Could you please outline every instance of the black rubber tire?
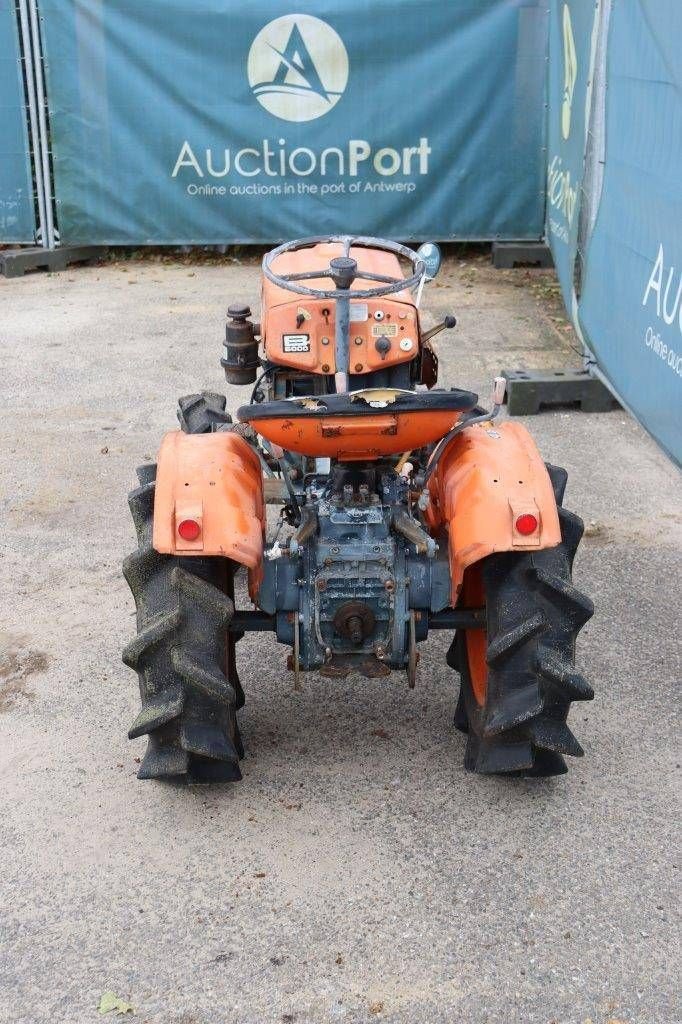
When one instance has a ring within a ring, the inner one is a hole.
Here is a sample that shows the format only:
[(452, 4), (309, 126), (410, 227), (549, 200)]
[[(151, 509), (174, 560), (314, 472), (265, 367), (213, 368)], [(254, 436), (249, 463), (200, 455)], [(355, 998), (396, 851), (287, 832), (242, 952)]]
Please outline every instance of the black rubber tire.
[(464, 631), (458, 631), (448, 656), (448, 663), (460, 672), (461, 684), (454, 724), (468, 736), (464, 767), (480, 774), (513, 774), (527, 776), (550, 776), (567, 772), (564, 755), (582, 756), (583, 750), (566, 723), (572, 701), (593, 700), (594, 691), (574, 667), (576, 636), (595, 611), (591, 600), (574, 587), (571, 580), (574, 557), (584, 529), (581, 519), (561, 507), (567, 474), (563, 469), (547, 465), (559, 509), (562, 543), (554, 548), (534, 552), (494, 554), (483, 561), (481, 570), (487, 613), (487, 693), (484, 705), (480, 707), (473, 692)]
[(139, 486), (129, 494), (129, 503), (137, 534), (138, 549), (124, 560), (123, 572), (133, 594), (137, 611), (137, 636), (124, 648), (123, 662), (138, 673), (142, 708), (128, 734), (131, 739), (147, 734), (149, 743), (138, 773), (138, 779), (171, 778), (193, 782), (237, 781), (242, 778), (238, 760), (243, 754), (235, 710), (243, 704), (243, 695), (234, 664), (234, 645), (230, 661), (226, 628), (233, 615), (232, 584), (233, 565), (228, 559), (191, 557), (185, 558), (159, 554), (152, 548), (152, 527), (156, 466), (149, 465), (138, 468)]
[(187, 395), (180, 398), (178, 404), (177, 416), (182, 430), (187, 433), (200, 434), (213, 432), (232, 422), (230, 414), (225, 411), (226, 403), (226, 396), (216, 393), (204, 391), (199, 393)]

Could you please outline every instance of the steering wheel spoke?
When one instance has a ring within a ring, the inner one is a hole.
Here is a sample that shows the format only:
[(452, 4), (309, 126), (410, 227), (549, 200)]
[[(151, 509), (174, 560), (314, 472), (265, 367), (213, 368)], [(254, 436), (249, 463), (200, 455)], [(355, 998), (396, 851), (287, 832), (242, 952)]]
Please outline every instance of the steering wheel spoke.
[(355, 275), (355, 279), (360, 279), (390, 284), (403, 283), (402, 279), (363, 271), (358, 271)]
[(345, 236), (343, 239), (343, 257), (349, 257), (352, 245), (355, 240), (353, 236)]
[(287, 273), (280, 275), (282, 280), (293, 282), (307, 280), (312, 280), (320, 278), (330, 277), (330, 271), (329, 267), (311, 271), (291, 273)]

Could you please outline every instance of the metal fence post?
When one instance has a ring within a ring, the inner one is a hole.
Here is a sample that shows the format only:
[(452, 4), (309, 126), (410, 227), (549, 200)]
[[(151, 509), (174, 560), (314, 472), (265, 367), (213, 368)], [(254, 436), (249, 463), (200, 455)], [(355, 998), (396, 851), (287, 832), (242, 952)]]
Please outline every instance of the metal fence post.
[(47, 119), (42, 48), (36, 0), (28, 0), (29, 6), (31, 35), (32, 39), (39, 128), (40, 151), (44, 192), (47, 241), (47, 247), (51, 249), (55, 247), (55, 237), (54, 218), (52, 201), (51, 172), (49, 154), (49, 132)]
[(31, 145), (38, 206), (38, 228), (40, 244), (44, 247), (49, 247), (46, 211), (46, 192), (43, 173), (43, 166), (36, 93), (33, 43), (29, 23), (27, 0), (18, 0), (19, 24), (24, 62)]
[(37, 0), (15, 0), (15, 9), (23, 53), (26, 105), (28, 111), (30, 156), (38, 209), (36, 246), (0, 250), (0, 275), (7, 277), (20, 277), (28, 270), (43, 268), (53, 271), (65, 269), (70, 263), (83, 262), (98, 258), (104, 251), (104, 247), (87, 245), (57, 246), (58, 233), (55, 225), (53, 180), (50, 156), (50, 137), (41, 31)]

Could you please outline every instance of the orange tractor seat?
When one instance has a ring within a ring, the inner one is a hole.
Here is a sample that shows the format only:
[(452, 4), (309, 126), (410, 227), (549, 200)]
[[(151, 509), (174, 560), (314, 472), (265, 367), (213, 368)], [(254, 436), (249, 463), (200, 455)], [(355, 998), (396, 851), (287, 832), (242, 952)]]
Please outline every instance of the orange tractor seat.
[(465, 413), (476, 407), (477, 395), (463, 390), (415, 392), (392, 389), (368, 389), (363, 391), (314, 397), (295, 398), (241, 407), (237, 412), (238, 419), (249, 424), (266, 439), (284, 449), (311, 456), (336, 458), (342, 461), (357, 461), (393, 455), (416, 449), (439, 440), (453, 428)]

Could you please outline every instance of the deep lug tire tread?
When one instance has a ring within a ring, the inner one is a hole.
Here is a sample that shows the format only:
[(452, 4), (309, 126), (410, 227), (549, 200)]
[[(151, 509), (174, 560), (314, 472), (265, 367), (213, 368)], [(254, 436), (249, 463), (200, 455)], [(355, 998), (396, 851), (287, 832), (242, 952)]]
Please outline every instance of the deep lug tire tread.
[(225, 411), (226, 403), (226, 397), (220, 394), (207, 391), (202, 392), (181, 397), (178, 402), (177, 417), (183, 432), (194, 434), (200, 434), (214, 432), (226, 424), (232, 424), (231, 415)]
[(226, 628), (234, 612), (233, 602), (220, 586), (219, 575), (226, 568), (218, 559), (182, 558), (158, 554), (152, 547), (152, 525), (155, 467), (146, 465), (138, 471), (140, 486), (130, 493), (129, 502), (138, 538), (138, 549), (124, 560), (124, 574), (136, 601), (138, 634), (124, 647), (123, 662), (138, 672), (142, 708), (128, 734), (131, 739), (147, 735), (148, 746), (137, 776), (141, 779), (183, 779), (190, 782), (235, 781), (241, 779), (239, 760), (243, 749), (236, 722), (236, 707), (243, 703), (243, 694), (235, 669), (229, 679), (225, 672)]
[[(457, 650), (447, 661), (456, 663), (462, 677), (455, 724), (468, 735), (464, 767), (479, 774), (508, 774), (542, 778), (567, 772), (565, 756), (580, 757), (584, 752), (566, 722), (572, 701), (593, 700), (594, 691), (574, 666), (576, 636), (594, 612), (593, 603), (573, 585), (571, 578), (572, 565), (584, 527), (579, 517), (559, 507), (562, 541), (558, 547), (529, 553), (503, 553), (487, 558), (482, 568), (488, 608), (488, 692), (484, 708), (478, 707), (468, 677), (466, 643), (463, 631), (456, 634)], [(566, 483), (566, 471), (547, 465), (558, 505), (562, 501)]]

